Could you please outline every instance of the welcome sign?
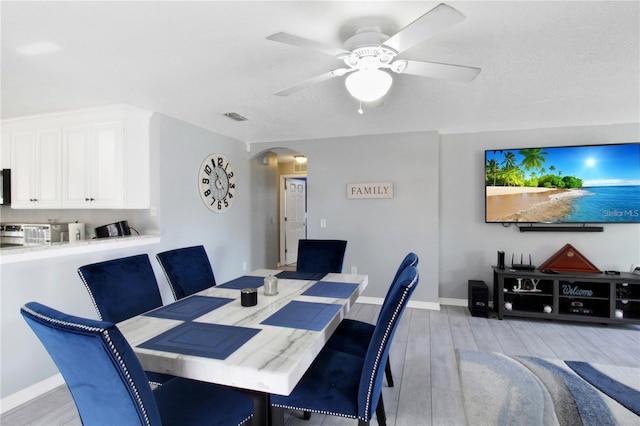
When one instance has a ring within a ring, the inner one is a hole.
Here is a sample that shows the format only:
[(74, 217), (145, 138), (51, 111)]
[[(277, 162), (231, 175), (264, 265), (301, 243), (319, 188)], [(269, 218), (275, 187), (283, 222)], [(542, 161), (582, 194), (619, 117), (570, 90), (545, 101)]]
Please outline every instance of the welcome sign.
[(393, 198), (393, 183), (389, 182), (380, 182), (378, 183), (355, 183), (347, 185), (347, 198), (352, 199), (374, 199)]

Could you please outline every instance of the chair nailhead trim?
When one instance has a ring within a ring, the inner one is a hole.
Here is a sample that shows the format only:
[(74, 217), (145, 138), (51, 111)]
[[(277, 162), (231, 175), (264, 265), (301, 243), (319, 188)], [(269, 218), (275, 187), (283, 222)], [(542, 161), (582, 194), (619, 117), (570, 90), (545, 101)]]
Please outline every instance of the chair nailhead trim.
[[(304, 407), (297, 407), (279, 404), (272, 404), (272, 406), (287, 409), (301, 411), (306, 411), (326, 415), (331, 415), (341, 417), (358, 419), (364, 421), (369, 421), (366, 414), (368, 413), (370, 404), (374, 379), (380, 363), (380, 359), (382, 351), (378, 349), (374, 365), (373, 373), (370, 378), (369, 385), (367, 392), (367, 400), (364, 415), (353, 416), (321, 410), (317, 410)], [(397, 319), (399, 312), (404, 304), (409, 290), (413, 287), (418, 280), (418, 273), (416, 276), (406, 288), (399, 303), (396, 308), (383, 337), (383, 339), (381, 347), (383, 347), (388, 337), (393, 324)]]
[(45, 316), (33, 310), (26, 306), (23, 306), (22, 310), (23, 309), (31, 315), (51, 323), (78, 328), (79, 329), (92, 332), (102, 332), (105, 330), (100, 327), (91, 327), (81, 324), (73, 323), (65, 321), (59, 320)]
[[(382, 342), (377, 352), (372, 373), (369, 380), (369, 386), (367, 390), (367, 395), (364, 413), (361, 417), (369, 417), (368, 415), (370, 408), (374, 383), (380, 363), (380, 359), (391, 329), (396, 321), (400, 311), (404, 305), (409, 291), (415, 284), (418, 279), (418, 274), (416, 270), (416, 275), (410, 284), (405, 289), (400, 300), (385, 331)], [(362, 419), (366, 421), (369, 419)]]
[(135, 395), (136, 401), (143, 415), (146, 425), (150, 425), (150, 421), (146, 410), (137, 388), (131, 377), (127, 367), (113, 343), (109, 334), (107, 330), (104, 330), (103, 333), (107, 341), (112, 352), (116, 357), (120, 366), (124, 372), (128, 382)]
[(179, 300), (174, 287), (174, 286), (166, 270), (164, 265), (161, 260), (159, 256), (156, 253), (156, 258), (162, 269), (164, 273), (170, 288), (175, 301)]
[(23, 309), (30, 314), (36, 317), (48, 322), (91, 332), (100, 332), (105, 338), (111, 351), (116, 358), (120, 367), (123, 371), (127, 379), (127, 381), (134, 393), (136, 401), (144, 419), (146, 425), (150, 425), (150, 421), (147, 413), (139, 393), (132, 379), (127, 367), (112, 341), (110, 336), (108, 330), (100, 327), (91, 327), (81, 324), (64, 321), (59, 320), (45, 316), (25, 306)]
[(253, 417), (253, 414), (250, 415), (242, 421), (239, 424), (238, 422), (238, 426), (244, 425), (245, 423)]
[(78, 268), (78, 272), (83, 283), (89, 294), (94, 307), (98, 314), (99, 319), (103, 321), (103, 318), (90, 287), (87, 282), (81, 270), (79, 269)]
[(366, 422), (366, 419), (363, 419), (358, 416), (352, 416), (341, 413), (336, 413), (328, 411), (311, 409), (303, 407), (297, 407), (285, 405), (277, 404), (272, 404), (272, 406), (287, 409), (299, 411), (306, 411), (324, 415), (331, 415), (345, 418), (360, 419)]

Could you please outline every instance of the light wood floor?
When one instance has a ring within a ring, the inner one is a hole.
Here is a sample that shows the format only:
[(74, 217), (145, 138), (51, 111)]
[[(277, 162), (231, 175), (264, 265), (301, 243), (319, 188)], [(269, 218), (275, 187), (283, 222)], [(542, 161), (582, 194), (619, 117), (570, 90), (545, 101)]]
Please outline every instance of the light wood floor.
[[(390, 356), (395, 382), (395, 388), (383, 387), (383, 396), (389, 425), (421, 426), (426, 425), (465, 425), (465, 420), (456, 361), (455, 348), (569, 360), (575, 360), (635, 367), (640, 367), (640, 325), (625, 326), (510, 319), (502, 320), (472, 317), (464, 307), (443, 306), (441, 312), (407, 308), (394, 338)], [(35, 400), (8, 412), (0, 418), (0, 424), (5, 426), (22, 425), (80, 425), (75, 407), (66, 388), (61, 387)], [(287, 415), (286, 424), (310, 426), (327, 425), (356, 425), (357, 421), (313, 414), (310, 421), (303, 421), (296, 412)], [(348, 316), (365, 321), (374, 322), (379, 308), (375, 305), (356, 304)]]

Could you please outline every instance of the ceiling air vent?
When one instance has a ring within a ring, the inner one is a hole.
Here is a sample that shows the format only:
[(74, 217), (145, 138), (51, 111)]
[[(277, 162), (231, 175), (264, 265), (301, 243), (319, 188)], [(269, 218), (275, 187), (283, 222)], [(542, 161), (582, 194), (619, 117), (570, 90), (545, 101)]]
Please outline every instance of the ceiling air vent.
[(229, 113), (224, 113), (223, 115), (233, 120), (238, 121), (245, 121), (249, 120), (245, 117), (237, 113), (233, 112), (227, 112)]

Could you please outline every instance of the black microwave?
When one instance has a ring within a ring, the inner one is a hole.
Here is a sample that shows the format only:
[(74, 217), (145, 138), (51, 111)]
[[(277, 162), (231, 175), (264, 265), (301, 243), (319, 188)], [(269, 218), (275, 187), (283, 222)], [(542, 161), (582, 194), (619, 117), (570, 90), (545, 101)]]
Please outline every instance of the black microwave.
[(11, 205), (11, 173), (10, 169), (0, 169), (0, 190), (1, 188), (0, 197), (0, 205)]

